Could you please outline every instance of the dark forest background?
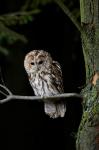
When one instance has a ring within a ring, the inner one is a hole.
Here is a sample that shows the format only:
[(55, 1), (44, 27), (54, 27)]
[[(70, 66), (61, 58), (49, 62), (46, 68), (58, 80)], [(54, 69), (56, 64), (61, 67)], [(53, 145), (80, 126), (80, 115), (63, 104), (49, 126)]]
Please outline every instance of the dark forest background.
[[(56, 60), (59, 61), (62, 67), (63, 75), (64, 86), (65, 92), (75, 92), (79, 93), (81, 88), (84, 84), (85, 80), (85, 72), (83, 56), (82, 52), (80, 35), (77, 29), (69, 19), (59, 7), (54, 3), (48, 3), (48, 4), (38, 6), (41, 12), (33, 16), (33, 21), (30, 21), (25, 24), (16, 24), (9, 27), (10, 29), (22, 34), (28, 39), (27, 43), (24, 43), (18, 40), (11, 44), (6, 43), (6, 41), (0, 42), (0, 46), (3, 42), (3, 45), (7, 48), (8, 55), (6, 55), (2, 52), (0, 52), (0, 56), (1, 80), (1, 84), (3, 84), (2, 79), (7, 87), (11, 90), (13, 94), (24, 95), (34, 95), (28, 81), (27, 75), (24, 69), (23, 63), (25, 55), (30, 51), (34, 49), (43, 49), (51, 53), (52, 57)], [(53, 120), (44, 114), (43, 107), (43, 103), (26, 101), (22, 101), (13, 100), (4, 104), (0, 105), (0, 138), (1, 136), (0, 145), (0, 150), (6, 149), (15, 150), (23, 150), (27, 149), (30, 150), (45, 149), (58, 149), (75, 150), (75, 145), (76, 133), (80, 122), (82, 111), (81, 100), (76, 98), (69, 98), (66, 102), (67, 110), (65, 118), (61, 118)], [(0, 2), (0, 11), (1, 15), (14, 12), (19, 10), (19, 8), (23, 5), (24, 1), (14, 0), (4, 0)], [(79, 8), (79, 0), (74, 0), (70, 8), (73, 9)], [(68, 5), (71, 3), (67, 1)]]

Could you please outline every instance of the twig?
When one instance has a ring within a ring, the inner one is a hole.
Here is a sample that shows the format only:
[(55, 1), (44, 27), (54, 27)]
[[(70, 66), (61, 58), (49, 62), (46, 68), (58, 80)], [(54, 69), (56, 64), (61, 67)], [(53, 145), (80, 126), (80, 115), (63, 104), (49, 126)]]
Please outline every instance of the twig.
[(38, 9), (34, 10), (28, 11), (20, 11), (6, 14), (0, 15), (0, 19), (4, 19), (1, 17), (9, 17), (22, 16), (36, 14), (40, 12), (40, 10)]
[(8, 92), (8, 95), (5, 96), (5, 94), (1, 93), (4, 94), (2, 95), (6, 97), (4, 99), (0, 100), (0, 104), (2, 104), (9, 101), (13, 99), (14, 100), (27, 100), (34, 101), (32, 100), (44, 101), (48, 101), (46, 100), (51, 101), (53, 98), (54, 103), (55, 101), (59, 101), (61, 98), (65, 98), (64, 99), (69, 97), (73, 97), (82, 98), (80, 94), (74, 93), (65, 93), (52, 96), (47, 97), (35, 96), (25, 96), (17, 95), (13, 95), (10, 90), (6, 87), (2, 85), (0, 85), (0, 87), (4, 89), (4, 90)]
[[(4, 78), (3, 80), (3, 75), (1, 65), (0, 68), (0, 74), (1, 82), (4, 86), (5, 85)], [(1, 50), (1, 45), (0, 47), (0, 52)], [(6, 52), (5, 51), (5, 53), (6, 53)]]
[(80, 24), (77, 20), (73, 14), (64, 3), (60, 0), (54, 0), (57, 5), (58, 3), (58, 5), (63, 11), (71, 20), (81, 33), (82, 33), (82, 29), (83, 30)]
[(54, 1), (62, 10), (69, 18), (73, 23), (79, 31), (80, 32), (82, 37), (84, 37), (85, 41), (89, 41), (88, 42), (86, 42), (91, 44), (90, 40), (89, 40), (88, 35), (87, 35), (85, 30), (83, 28), (79, 22), (73, 14), (69, 9), (62, 1), (63, 0), (54, 0)]

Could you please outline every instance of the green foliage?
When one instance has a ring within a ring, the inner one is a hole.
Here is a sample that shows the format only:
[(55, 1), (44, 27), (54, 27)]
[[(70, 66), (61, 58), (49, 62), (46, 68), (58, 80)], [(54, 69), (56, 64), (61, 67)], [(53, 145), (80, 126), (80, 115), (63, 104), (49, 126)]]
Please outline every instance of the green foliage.
[(33, 15), (40, 13), (40, 10), (39, 9), (35, 9), (33, 10), (25, 12), (27, 11), (25, 11), (15, 12), (7, 14), (1, 15), (0, 17), (0, 21), (6, 25), (9, 26), (20, 24), (26, 24), (30, 21), (33, 21)]
[(24, 42), (27, 42), (26, 37), (25, 39), (24, 35), (19, 34), (6, 27), (4, 24), (0, 23), (0, 43), (2, 44), (4, 40), (7, 44), (12, 44), (18, 40), (20, 40)]
[[(20, 10), (16, 12), (12, 12), (11, 10), (6, 14), (0, 15), (0, 46), (1, 44), (0, 52), (4, 53), (5, 55), (7, 51), (7, 48), (3, 47), (2, 46), (2, 45), (6, 45), (6, 44), (8, 45), (13, 44), (17, 41), (19, 40), (25, 43), (27, 42), (27, 40), (25, 36), (20, 34), (21, 33), (17, 33), (17, 32), (12, 30), (11, 27), (18, 25), (21, 25), (26, 24), (34, 19), (35, 15), (40, 13), (42, 8), (41, 6), (47, 5), (47, 4), (51, 3), (55, 3), (59, 0), (25, 0), (24, 4), (21, 7), (20, 5)], [(74, 1), (71, 1), (71, 2), (67, 0), (66, 1), (64, 0), (59, 1), (62, 3), (64, 2), (67, 5), (73, 10), (73, 14), (74, 12), (75, 16), (79, 16), (78, 10), (76, 9), (72, 9), (73, 8)]]
[(0, 53), (5, 54), (3, 55), (8, 55), (9, 54), (8, 49), (4, 48), (5, 47), (0, 46)]
[[(9, 54), (8, 53), (8, 51), (6, 47), (3, 46), (5, 45), (9, 45), (13, 44), (17, 41), (21, 41), (25, 43), (27, 42), (27, 40), (25, 36), (20, 34), (21, 33), (17, 33), (17, 32), (12, 30), (11, 27), (18, 25), (21, 25), (26, 24), (31, 21), (33, 21), (35, 15), (39, 13), (40, 13), (39, 5), (42, 3), (43, 4), (44, 4), (44, 0), (43, 2), (39, 1), (34, 1), (26, 0), (25, 3), (18, 12), (13, 12), (1, 15), (0, 16), (0, 43), (1, 47), (0, 48), (0, 52), (4, 54), (5, 55)], [(33, 4), (34, 2), (34, 6)]]

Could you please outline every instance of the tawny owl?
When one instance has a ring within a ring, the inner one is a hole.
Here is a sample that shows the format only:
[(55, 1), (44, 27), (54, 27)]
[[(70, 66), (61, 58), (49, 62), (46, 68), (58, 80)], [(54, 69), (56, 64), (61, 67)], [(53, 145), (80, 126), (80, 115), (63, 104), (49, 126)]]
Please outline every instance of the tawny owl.
[[(26, 71), (28, 75), (29, 80), (32, 87), (36, 96), (50, 96), (62, 93), (64, 92), (63, 88), (62, 73), (61, 68), (58, 62), (53, 60), (50, 54), (47, 52), (43, 50), (34, 50), (30, 52), (26, 55), (24, 62), (24, 66)], [(51, 117), (51, 118), (64, 117), (66, 110), (66, 105), (62, 102), (55, 103), (52, 101), (48, 101), (44, 103), (44, 109), (45, 113)]]

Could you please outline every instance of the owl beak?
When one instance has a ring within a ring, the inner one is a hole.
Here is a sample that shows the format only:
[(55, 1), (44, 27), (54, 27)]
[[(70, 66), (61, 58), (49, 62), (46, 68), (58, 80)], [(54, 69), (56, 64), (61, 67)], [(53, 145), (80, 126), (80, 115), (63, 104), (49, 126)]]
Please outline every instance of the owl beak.
[(36, 66), (35, 70), (38, 71), (39, 71), (39, 66)]

